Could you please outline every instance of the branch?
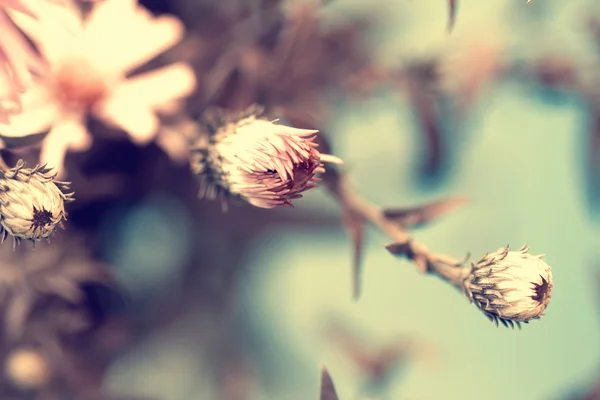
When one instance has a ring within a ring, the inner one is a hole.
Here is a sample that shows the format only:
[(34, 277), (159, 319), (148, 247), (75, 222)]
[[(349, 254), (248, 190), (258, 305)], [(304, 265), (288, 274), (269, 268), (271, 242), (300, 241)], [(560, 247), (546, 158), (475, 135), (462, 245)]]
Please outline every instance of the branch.
[[(386, 247), (391, 254), (404, 256), (415, 263), (420, 272), (436, 275), (452, 284), (460, 290), (464, 291), (464, 282), (471, 271), (471, 267), (463, 267), (469, 256), (462, 260), (458, 260), (449, 256), (432, 253), (422, 244), (414, 240), (408, 233), (406, 221), (415, 221), (424, 222), (424, 217), (419, 217), (400, 219), (394, 217), (400, 214), (405, 216), (409, 211), (415, 214), (428, 215), (432, 218), (448, 210), (454, 206), (464, 203), (464, 199), (452, 199), (417, 208), (409, 209), (404, 212), (396, 210), (392, 211), (386, 211), (362, 198), (351, 191), (345, 176), (332, 171), (323, 178), (328, 189), (341, 206), (343, 211), (346, 225), (350, 227), (351, 232), (361, 230), (364, 223), (368, 223), (375, 227), (390, 238), (393, 242)], [(359, 293), (357, 271), (360, 269), (355, 267), (355, 298)], [(355, 254), (360, 252), (356, 250), (363, 244), (355, 242)], [(440, 212), (432, 212), (433, 207), (438, 208)]]

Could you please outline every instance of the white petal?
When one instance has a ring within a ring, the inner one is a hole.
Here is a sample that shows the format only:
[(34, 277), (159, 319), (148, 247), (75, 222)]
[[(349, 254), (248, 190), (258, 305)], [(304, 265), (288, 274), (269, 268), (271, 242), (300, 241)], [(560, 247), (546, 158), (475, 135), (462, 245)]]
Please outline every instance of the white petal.
[(96, 61), (111, 71), (127, 72), (143, 64), (174, 45), (184, 36), (184, 26), (177, 18), (170, 16), (155, 17), (142, 7), (138, 7), (135, 0), (107, 0), (101, 3), (96, 4), (86, 23), (85, 41), (89, 49), (93, 49), (93, 55)]
[(95, 112), (98, 116), (111, 125), (118, 127), (126, 131), (134, 142), (138, 144), (145, 144), (151, 141), (155, 137), (159, 126), (159, 122), (153, 111), (149, 108), (139, 104), (128, 102), (126, 97), (112, 97), (97, 105)]
[(28, 90), (25, 94), (21, 96), (22, 106), (22, 110), (20, 114), (10, 116), (10, 125), (0, 125), (0, 134), (7, 136), (20, 136), (44, 132), (60, 118), (61, 114), (60, 105), (53, 101), (50, 93), (44, 85), (36, 85)]
[(195, 90), (196, 82), (195, 74), (190, 66), (185, 63), (178, 63), (146, 73), (145, 73), (126, 80), (113, 90), (113, 96), (118, 97), (124, 97), (129, 102), (139, 104), (143, 104), (153, 108), (158, 107), (163, 104), (167, 104), (174, 100), (188, 96)]
[(338, 157), (332, 155), (326, 154), (320, 154), (320, 161), (328, 163), (337, 164), (344, 164), (343, 160)]
[(64, 159), (67, 151), (70, 150), (82, 151), (87, 149), (91, 144), (91, 137), (84, 126), (80, 121), (72, 119), (68, 119), (62, 121), (54, 126), (45, 139), (42, 145), (40, 156), (40, 162), (47, 165), (52, 168), (58, 173), (58, 177), (64, 176)]
[(72, 54), (75, 48), (79, 46), (78, 38), (81, 37), (82, 31), (81, 20), (73, 11), (61, 6), (47, 2), (41, 2), (35, 6), (39, 11), (39, 15), (43, 15), (42, 19), (38, 20), (21, 13), (9, 10), (8, 13), (17, 26), (23, 30), (39, 47), (41, 52), (50, 63), (54, 63), (64, 58), (66, 54)]

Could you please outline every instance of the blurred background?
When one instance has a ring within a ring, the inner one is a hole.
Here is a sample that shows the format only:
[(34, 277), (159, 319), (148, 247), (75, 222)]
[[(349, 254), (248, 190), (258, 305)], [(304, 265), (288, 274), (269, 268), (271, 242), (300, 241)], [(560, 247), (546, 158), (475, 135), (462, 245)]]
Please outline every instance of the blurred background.
[[(453, 31), (448, 32), (449, 6), (446, 0), (334, 0), (322, 5), (307, 1), (194, 0), (149, 0), (140, 2), (155, 13), (171, 13), (181, 18), (190, 32), (182, 44), (165, 54), (164, 60), (187, 59), (199, 74), (199, 93), (189, 99), (188, 113), (196, 118), (209, 104), (240, 108), (259, 101), (276, 115), (284, 106), (305, 107), (316, 119), (283, 118), (298, 126), (314, 122), (332, 147), (330, 152), (342, 158), (355, 190), (381, 207), (411, 207), (452, 196), (466, 196), (471, 202), (415, 231), (413, 236), (432, 250), (459, 258), (470, 252), (474, 260), (509, 243), (514, 250), (527, 242), (533, 254), (544, 253), (553, 270), (554, 292), (545, 316), (518, 330), (497, 328), (458, 292), (436, 277), (421, 274), (410, 261), (392, 256), (383, 248), (390, 240), (375, 229), (367, 228), (363, 255), (362, 294), (358, 301), (352, 299), (352, 245), (340, 219), (340, 207), (324, 187), (311, 190), (290, 209), (262, 210), (241, 203), (223, 214), (217, 201), (197, 200), (194, 179), (187, 165), (175, 163), (155, 145), (140, 147), (121, 139), (97, 139), (89, 153), (68, 155), (67, 164), (78, 200), (70, 208), (70, 223), (52, 244), (72, 253), (73, 243), (80, 243), (116, 277), (110, 291), (91, 285), (84, 288), (96, 323), (66, 345), (80, 370), (90, 371), (82, 384), (101, 388), (106, 398), (252, 400), (306, 400), (319, 398), (320, 368), (326, 364), (341, 400), (368, 399), (415, 400), (442, 399), (600, 399), (599, 283), (600, 273), (600, 3), (594, 0), (507, 0), (500, 2), (458, 0)], [(280, 32), (293, 25), (289, 59), (240, 57), (239, 66), (230, 70), (215, 61), (233, 43), (269, 47), (279, 34), (266, 34), (271, 14), (258, 18), (256, 40), (226, 34), (255, 11), (277, 9), (273, 30)], [(250, 79), (263, 62), (280, 63), (281, 72), (263, 83)], [(104, 193), (93, 182), (109, 175)], [(218, 87), (210, 97), (203, 92), (212, 83)]]

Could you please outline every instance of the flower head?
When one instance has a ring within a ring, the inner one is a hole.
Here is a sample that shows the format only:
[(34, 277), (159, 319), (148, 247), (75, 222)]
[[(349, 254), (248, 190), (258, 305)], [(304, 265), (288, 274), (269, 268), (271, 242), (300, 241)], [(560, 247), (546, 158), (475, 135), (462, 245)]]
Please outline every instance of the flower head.
[(16, 13), (10, 13), (15, 23), (31, 37), (49, 63), (49, 73), (35, 80), (32, 88), (23, 98), (23, 113), (10, 119), (10, 126), (1, 126), (3, 136), (20, 136), (48, 131), (41, 148), (41, 162), (57, 169), (60, 174), (66, 150), (85, 151), (91, 144), (92, 140), (86, 127), (86, 120), (90, 115), (128, 133), (135, 143), (144, 144), (154, 140), (159, 128), (159, 120), (155, 112), (163, 107), (178, 103), (180, 99), (190, 94), (195, 89), (195, 75), (190, 65), (179, 63), (129, 77), (132, 72), (177, 43), (184, 35), (184, 25), (173, 16), (156, 17), (132, 0), (107, 0), (93, 4), (91, 11), (85, 19), (71, 9), (43, 9), (49, 16), (41, 23), (35, 24)]
[(68, 183), (55, 181), (49, 169), (44, 166), (37, 166), (31, 169), (26, 167), (24, 161), (19, 161), (14, 168), (1, 173), (0, 180), (0, 233), (2, 242), (9, 235), (13, 236), (15, 245), (22, 239), (29, 240), (33, 242), (50, 237), (66, 218), (64, 202), (73, 201), (72, 194), (65, 194), (61, 189), (68, 189)]
[(292, 199), (303, 197), (301, 193), (316, 186), (319, 180), (315, 175), (324, 171), (322, 161), (342, 162), (335, 157), (319, 153), (314, 134), (318, 131), (289, 127), (260, 117), (262, 110), (254, 106), (239, 117), (231, 119), (218, 114), (212, 115), (217, 120), (209, 121), (207, 126), (209, 133), (208, 142), (197, 147), (193, 161), (194, 170), (200, 177), (203, 184), (200, 195), (213, 198), (223, 194), (229, 194), (243, 199), (254, 206), (262, 208), (274, 208), (278, 206), (292, 206)]
[(469, 296), (488, 318), (496, 323), (501, 322), (506, 326), (516, 323), (519, 327), (521, 322), (526, 323), (531, 320), (540, 318), (550, 301), (553, 286), (551, 269), (549, 265), (542, 260), (543, 255), (535, 256), (529, 254), (527, 245), (516, 251), (509, 251), (508, 247), (499, 249), (497, 252), (484, 256), (473, 268), (465, 283), (465, 287)]

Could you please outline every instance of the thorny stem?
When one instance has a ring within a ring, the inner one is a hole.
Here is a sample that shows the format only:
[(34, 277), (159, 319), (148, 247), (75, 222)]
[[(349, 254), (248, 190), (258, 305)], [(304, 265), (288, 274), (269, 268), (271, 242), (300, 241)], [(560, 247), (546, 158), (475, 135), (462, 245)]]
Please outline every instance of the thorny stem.
[(355, 217), (359, 218), (363, 222), (367, 222), (374, 226), (393, 240), (393, 244), (386, 246), (389, 251), (397, 255), (403, 255), (415, 263), (421, 272), (436, 275), (450, 283), (462, 292), (467, 292), (464, 282), (473, 269), (469, 266), (464, 266), (468, 256), (463, 260), (457, 260), (449, 256), (436, 254), (429, 251), (426, 246), (413, 240), (405, 227), (385, 217), (380, 207), (364, 199), (350, 190), (344, 177), (339, 176), (333, 180), (325, 179), (328, 188), (333, 195), (340, 204), (344, 211)]

